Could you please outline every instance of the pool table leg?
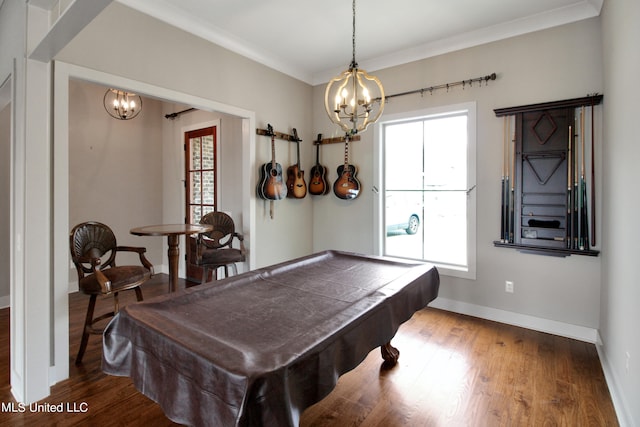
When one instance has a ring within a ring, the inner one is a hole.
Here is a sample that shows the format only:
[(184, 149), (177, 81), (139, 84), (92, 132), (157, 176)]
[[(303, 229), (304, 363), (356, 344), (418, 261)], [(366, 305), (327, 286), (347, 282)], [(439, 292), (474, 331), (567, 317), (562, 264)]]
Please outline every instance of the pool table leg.
[(380, 347), (382, 356), (383, 360), (384, 358), (385, 363), (393, 365), (397, 363), (400, 353), (398, 349), (392, 346), (390, 342), (389, 342), (384, 345)]

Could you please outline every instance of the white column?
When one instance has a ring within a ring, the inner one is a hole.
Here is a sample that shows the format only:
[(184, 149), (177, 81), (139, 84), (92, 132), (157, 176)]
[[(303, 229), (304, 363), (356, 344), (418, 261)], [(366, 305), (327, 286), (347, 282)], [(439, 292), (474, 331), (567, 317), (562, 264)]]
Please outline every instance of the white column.
[[(52, 338), (51, 298), (52, 284), (51, 249), (51, 167), (50, 103), (51, 73), (50, 63), (18, 58), (15, 67), (16, 88), (15, 93), (15, 136), (13, 150), (12, 215), (12, 235), (11, 342), (11, 377), (12, 393), (19, 402), (31, 403), (50, 395), (50, 369), (52, 357)], [(28, 6), (26, 36), (46, 30), (47, 16), (41, 10)]]

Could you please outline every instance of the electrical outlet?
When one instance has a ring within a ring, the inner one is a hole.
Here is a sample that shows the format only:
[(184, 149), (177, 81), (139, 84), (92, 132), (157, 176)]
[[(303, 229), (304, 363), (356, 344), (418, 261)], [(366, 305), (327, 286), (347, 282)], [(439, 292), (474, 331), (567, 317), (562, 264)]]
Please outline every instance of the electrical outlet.
[(505, 284), (505, 292), (510, 293), (514, 293), (514, 282), (510, 281), (506, 281)]

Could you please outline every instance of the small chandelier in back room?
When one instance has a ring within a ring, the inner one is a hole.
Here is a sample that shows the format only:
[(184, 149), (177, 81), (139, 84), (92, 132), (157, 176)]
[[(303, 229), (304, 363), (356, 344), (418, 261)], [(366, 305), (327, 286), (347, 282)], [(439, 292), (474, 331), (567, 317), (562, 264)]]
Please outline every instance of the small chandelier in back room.
[(142, 101), (141, 96), (121, 90), (109, 88), (104, 95), (103, 103), (105, 110), (114, 118), (121, 120), (129, 120), (135, 118), (140, 113), (142, 106)]
[(385, 100), (384, 91), (381, 83), (377, 77), (368, 75), (366, 71), (359, 69), (355, 57), (355, 29), (356, 11), (355, 0), (353, 0), (352, 7), (353, 14), (352, 59), (349, 69), (330, 80), (325, 91), (325, 109), (331, 121), (338, 125), (348, 134), (352, 135), (365, 130), (368, 125), (376, 122), (383, 112)]

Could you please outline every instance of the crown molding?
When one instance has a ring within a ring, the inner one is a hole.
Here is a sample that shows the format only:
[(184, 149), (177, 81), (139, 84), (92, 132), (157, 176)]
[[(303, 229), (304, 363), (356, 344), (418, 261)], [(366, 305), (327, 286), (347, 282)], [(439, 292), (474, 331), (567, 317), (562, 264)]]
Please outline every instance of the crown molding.
[[(600, 12), (603, 0), (585, 0), (567, 7), (559, 8), (542, 13), (465, 33), (407, 49), (398, 51), (391, 54), (369, 59), (359, 59), (359, 65), (364, 69), (370, 72), (404, 64), (460, 50), (554, 27), (579, 21), (598, 16)], [(325, 83), (342, 70), (334, 68), (313, 74), (313, 85)], [(599, 7), (593, 4), (598, 3)]]

